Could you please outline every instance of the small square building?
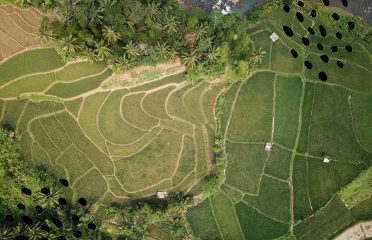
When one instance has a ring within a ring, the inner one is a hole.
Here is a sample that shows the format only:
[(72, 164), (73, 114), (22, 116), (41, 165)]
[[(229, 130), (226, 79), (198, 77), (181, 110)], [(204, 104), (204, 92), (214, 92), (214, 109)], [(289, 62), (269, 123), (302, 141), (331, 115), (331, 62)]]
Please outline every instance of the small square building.
[(158, 192), (157, 194), (157, 198), (160, 199), (165, 199), (167, 195), (167, 192)]
[(329, 156), (324, 156), (323, 159), (324, 164), (325, 163), (329, 163), (331, 159), (330, 158)]
[(273, 147), (272, 143), (266, 142), (264, 147), (265, 151), (266, 151), (270, 152), (272, 149), (272, 145)]
[(278, 37), (277, 33), (273, 32), (270, 36), (270, 40), (271, 38), (272, 42), (277, 42), (275, 41), (279, 40), (279, 35)]

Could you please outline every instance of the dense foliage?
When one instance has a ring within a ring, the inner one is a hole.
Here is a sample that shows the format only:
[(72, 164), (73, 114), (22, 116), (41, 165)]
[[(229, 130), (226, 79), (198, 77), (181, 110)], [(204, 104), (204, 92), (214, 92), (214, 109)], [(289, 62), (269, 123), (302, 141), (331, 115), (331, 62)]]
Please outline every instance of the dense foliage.
[(224, 15), (218, 11), (212, 11), (209, 15), (201, 9), (196, 8), (189, 12), (183, 11), (176, 0), (149, 1), (141, 0), (125, 0), (121, 1), (111, 0), (100, 1), (96, 0), (65, 0), (61, 1), (53, 0), (40, 0), (32, 1), (23, 0), (15, 2), (22, 6), (34, 5), (48, 13), (42, 22), (38, 34), (39, 38), (44, 41), (56, 41), (60, 53), (66, 61), (78, 56), (83, 56), (93, 61), (108, 61), (116, 71), (124, 71), (141, 64), (151, 64), (157, 62), (165, 62), (179, 57), (188, 69), (188, 80), (193, 84), (203, 76), (218, 77), (222, 76), (229, 80), (237, 80), (246, 79), (251, 72), (261, 61), (263, 54), (259, 47), (255, 47), (246, 31), (248, 21), (237, 14)]

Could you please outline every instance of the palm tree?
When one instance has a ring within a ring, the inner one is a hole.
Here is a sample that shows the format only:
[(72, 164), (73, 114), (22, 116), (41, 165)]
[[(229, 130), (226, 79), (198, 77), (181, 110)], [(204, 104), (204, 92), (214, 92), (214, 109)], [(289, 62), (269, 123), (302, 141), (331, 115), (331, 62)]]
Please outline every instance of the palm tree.
[(96, 49), (93, 51), (96, 55), (99, 61), (103, 61), (104, 59), (108, 59), (111, 55), (111, 51), (106, 43), (102, 40), (100, 42), (96, 43)]
[(149, 19), (153, 21), (154, 21), (159, 18), (160, 14), (160, 7), (159, 9), (160, 4), (153, 1), (146, 6), (145, 11), (145, 16)]
[(120, 41), (121, 37), (120, 33), (116, 32), (112, 27), (106, 26), (103, 29), (103, 33), (104, 39), (108, 41), (110, 43), (116, 43), (119, 39)]
[(194, 50), (187, 53), (183, 54), (181, 60), (181, 62), (189, 68), (194, 68), (196, 67), (199, 60), (199, 55), (197, 51), (198, 50)]
[(11, 228), (3, 226), (3, 227), (0, 228), (0, 239), (7, 240), (13, 239), (17, 236), (16, 235)]
[(171, 17), (166, 16), (164, 20), (164, 25), (163, 29), (169, 33), (172, 32), (176, 33), (178, 31), (177, 27), (178, 29), (179, 22), (177, 21), (175, 16), (171, 16)]
[(257, 64), (261, 64), (263, 58), (266, 53), (265, 51), (262, 51), (262, 47), (259, 47), (261, 48), (255, 50), (251, 55), (250, 60), (254, 62), (253, 63)]
[(30, 240), (36, 240), (41, 238), (44, 237), (44, 233), (45, 233), (41, 228), (40, 223), (38, 223), (31, 226), (27, 226), (26, 233), (27, 231), (27, 235)]
[(82, 52), (83, 56), (85, 56), (88, 61), (89, 62), (91, 63), (99, 61), (99, 60), (97, 56), (92, 49), (88, 48), (84, 48)]
[(203, 25), (199, 25), (194, 29), (193, 34), (195, 39), (198, 40), (204, 37), (207, 33), (206, 29)]
[(41, 21), (40, 26), (36, 31), (36, 35), (39, 40), (44, 43), (47, 42), (51, 41), (55, 39), (55, 36), (51, 29), (50, 29), (48, 24), (46, 18), (43, 18)]
[(23, 7), (31, 4), (32, 2), (32, 0), (16, 0), (15, 3), (21, 7)]
[(68, 23), (73, 17), (75, 8), (80, 1), (81, 0), (58, 0), (58, 5), (57, 12), (58, 10), (58, 15), (61, 16), (63, 23)]
[(217, 61), (219, 56), (220, 56), (220, 49), (219, 47), (215, 48), (217, 47), (212, 47), (211, 51), (208, 52), (206, 58), (207, 56), (208, 61), (211, 63), (215, 62)]
[(162, 44), (158, 43), (159, 44), (155, 47), (156, 53), (156, 58), (159, 60), (163, 61), (167, 59), (167, 58), (169, 59), (171, 51), (170, 47), (165, 43)]
[(71, 34), (67, 37), (65, 37), (60, 40), (58, 44), (63, 53), (67, 56), (75, 55), (77, 50), (81, 49), (80, 48), (78, 45), (78, 39), (72, 35)]
[(103, 15), (104, 8), (102, 7), (95, 6), (93, 2), (92, 5), (89, 9), (91, 9), (90, 10), (88, 14), (89, 23), (90, 22), (101, 24), (103, 20), (104, 16)]
[(137, 44), (132, 41), (129, 41), (125, 47), (122, 48), (126, 51), (126, 53), (130, 58), (134, 58), (140, 55), (140, 50)]
[(132, 58), (128, 58), (125, 54), (123, 56), (116, 59), (115, 60), (115, 64), (114, 64), (116, 68), (120, 71), (127, 71), (133, 68), (134, 66), (134, 60)]
[(40, 192), (38, 197), (40, 201), (41, 206), (44, 208), (54, 208), (58, 203), (59, 195), (60, 191), (59, 189), (51, 188), (49, 190), (49, 195), (45, 195), (41, 193)]

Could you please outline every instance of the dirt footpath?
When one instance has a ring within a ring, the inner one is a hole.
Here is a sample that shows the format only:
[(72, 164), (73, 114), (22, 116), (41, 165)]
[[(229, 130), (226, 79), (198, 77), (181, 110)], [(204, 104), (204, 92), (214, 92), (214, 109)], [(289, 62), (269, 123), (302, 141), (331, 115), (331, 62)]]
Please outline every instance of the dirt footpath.
[(345, 230), (345, 231), (335, 238), (333, 239), (336, 240), (358, 240), (371, 239), (372, 237), (372, 221), (367, 221), (369, 222), (361, 222), (356, 224)]

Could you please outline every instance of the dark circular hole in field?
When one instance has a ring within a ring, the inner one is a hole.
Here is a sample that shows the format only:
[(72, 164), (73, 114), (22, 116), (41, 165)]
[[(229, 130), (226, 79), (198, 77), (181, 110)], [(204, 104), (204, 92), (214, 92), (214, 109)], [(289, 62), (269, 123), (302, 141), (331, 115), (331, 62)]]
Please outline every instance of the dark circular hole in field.
[(59, 228), (63, 226), (62, 222), (57, 218), (55, 217), (51, 217), (51, 220), (54, 224), (56, 226)]
[(321, 55), (320, 58), (323, 62), (328, 63), (329, 61), (329, 57), (326, 55)]
[(284, 5), (283, 8), (284, 11), (288, 13), (290, 10), (290, 6), (288, 5)]
[(340, 17), (339, 16), (337, 13), (334, 13), (331, 15), (334, 20), (337, 21), (338, 21)]
[(32, 193), (30, 189), (24, 187), (21, 189), (22, 193), (23, 193), (27, 195), (31, 195), (31, 193)]
[(329, 6), (330, 3), (329, 0), (323, 0), (323, 2), (325, 6)]
[(71, 219), (73, 220), (71, 221), (78, 222), (79, 220), (79, 216), (78, 216), (74, 214), (75, 215), (72, 215)]
[(292, 49), (291, 52), (292, 56), (295, 58), (299, 57), (298, 56), (298, 54), (296, 50)]
[(305, 38), (307, 37), (302, 37), (302, 43), (306, 46), (308, 46), (310, 43), (309, 39)]
[(29, 217), (25, 215), (24, 214), (21, 218), (23, 222), (27, 224), (28, 225), (32, 225), (33, 224), (33, 220)]
[(80, 231), (75, 231), (73, 234), (76, 238), (80, 238), (82, 234), (81, 233)]
[(310, 34), (313, 35), (315, 34), (315, 32), (313, 28), (309, 27), (307, 28), (309, 29), (307, 29)]
[(352, 47), (350, 45), (346, 45), (348, 46), (345, 46), (346, 51), (351, 52), (352, 52)]
[(49, 232), (50, 231), (50, 227), (49, 226), (44, 224), (44, 225), (41, 226), (41, 229), (46, 232)]
[(14, 220), (13, 216), (11, 215), (6, 215), (5, 218), (5, 220), (9, 222), (13, 222)]
[(44, 187), (41, 189), (41, 193), (43, 193), (43, 194), (48, 196), (50, 194), (50, 190), (48, 188)]
[(293, 37), (294, 34), (291, 28), (287, 26), (283, 26), (283, 29), (287, 36), (292, 37)]
[(332, 52), (337, 52), (338, 51), (338, 47), (336, 46), (332, 46), (331, 48)]
[(303, 7), (304, 7), (304, 2), (300, 1), (298, 1), (298, 6)]
[(21, 210), (25, 210), (25, 208), (26, 208), (24, 204), (20, 203), (18, 205), (17, 203), (17, 208)]
[(58, 239), (59, 240), (65, 240), (67, 239), (63, 236), (59, 236)]
[(67, 203), (66, 199), (64, 198), (59, 198), (58, 201), (60, 205), (66, 205)]
[(37, 205), (36, 207), (35, 205), (36, 212), (40, 214), (44, 211), (43, 210), (41, 206)]
[(344, 7), (347, 7), (348, 5), (348, 1), (346, 0), (342, 0), (342, 3)]
[(342, 33), (338, 32), (337, 31), (336, 36), (338, 39), (342, 39)]
[(316, 9), (315, 11), (314, 8), (311, 12), (311, 17), (316, 17), (317, 15)]
[(17, 236), (16, 235), (15, 240), (27, 240), (29, 239), (25, 236)]
[(69, 184), (67, 180), (65, 179), (59, 179), (59, 181), (63, 186), (67, 187)]
[(78, 201), (78, 203), (82, 205), (82, 206), (86, 206), (87, 203), (85, 198), (79, 198)]
[(322, 25), (320, 25), (319, 28), (321, 35), (321, 36), (325, 37), (327, 34), (325, 27)]
[(353, 30), (355, 26), (355, 23), (353, 22), (348, 22), (348, 24), (349, 30)]
[(88, 224), (88, 228), (92, 230), (95, 230), (96, 229), (96, 225), (95, 224), (91, 222), (91, 223)]
[(320, 42), (319, 44), (318, 42), (317, 47), (319, 50), (323, 50), (324, 48), (322, 44)]
[(296, 16), (299, 22), (303, 22), (304, 21), (304, 17), (303, 16), (300, 12), (296, 12)]
[(344, 66), (343, 62), (342, 62), (339, 60), (336, 62), (339, 68), (343, 68)]
[(320, 72), (319, 75), (319, 79), (322, 81), (326, 81), (327, 80), (327, 76), (325, 72)]
[(306, 60), (304, 63), (305, 67), (309, 69), (312, 69), (313, 66), (311, 62)]

